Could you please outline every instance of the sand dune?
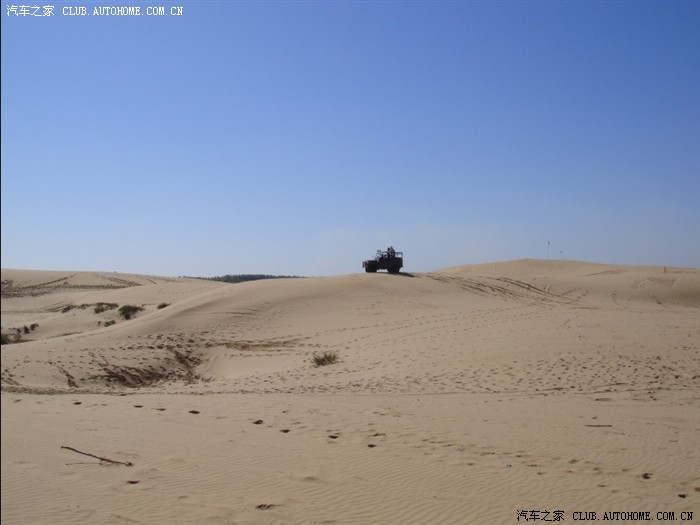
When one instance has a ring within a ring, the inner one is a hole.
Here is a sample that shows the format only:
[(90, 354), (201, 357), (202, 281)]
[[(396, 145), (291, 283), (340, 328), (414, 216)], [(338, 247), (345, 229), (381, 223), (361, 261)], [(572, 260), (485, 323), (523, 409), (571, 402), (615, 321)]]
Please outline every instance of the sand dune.
[[(640, 511), (700, 512), (700, 269), (619, 266), (563, 261), (526, 260), (449, 268), (424, 274), (366, 274), (228, 284), (196, 280), (91, 272), (48, 272), (2, 270), (2, 333), (22, 332), (22, 343), (2, 346), (2, 523), (514, 523), (519, 510), (562, 510), (568, 522), (575, 512)], [(115, 308), (95, 313), (99, 303), (143, 307), (132, 320), (124, 320)], [(315, 368), (311, 356), (323, 352), (336, 353), (340, 362)], [(107, 464), (60, 447), (67, 446), (134, 465)], [(39, 325), (25, 334), (23, 326)]]

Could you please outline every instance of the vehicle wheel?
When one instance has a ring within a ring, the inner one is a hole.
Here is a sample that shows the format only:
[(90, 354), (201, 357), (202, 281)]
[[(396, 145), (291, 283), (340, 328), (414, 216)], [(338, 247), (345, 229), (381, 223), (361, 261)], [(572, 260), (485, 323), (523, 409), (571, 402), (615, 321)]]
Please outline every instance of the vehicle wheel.
[(388, 269), (389, 273), (396, 274), (400, 272), (400, 266), (392, 266), (392, 267)]
[(368, 273), (376, 273), (377, 269), (377, 265), (375, 264), (370, 264), (372, 263), (365, 265), (365, 271)]

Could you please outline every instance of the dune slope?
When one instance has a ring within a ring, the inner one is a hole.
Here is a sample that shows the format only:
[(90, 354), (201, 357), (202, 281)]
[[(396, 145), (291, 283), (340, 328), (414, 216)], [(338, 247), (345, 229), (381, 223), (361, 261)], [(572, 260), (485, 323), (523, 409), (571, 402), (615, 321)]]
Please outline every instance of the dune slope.
[[(522, 261), (458, 268), (417, 275), (352, 275), (326, 278), (262, 281), (232, 285), (187, 280), (117, 279), (127, 287), (99, 289), (106, 275), (94, 274), (69, 277), (87, 292), (71, 298), (61, 285), (56, 292), (34, 295), (37, 285), (10, 288), (14, 295), (3, 301), (3, 326), (7, 315), (47, 315), (27, 337), (36, 340), (4, 347), (2, 377), (5, 388), (16, 391), (101, 391), (138, 387), (235, 392), (290, 393), (321, 392), (524, 392), (564, 389), (586, 391), (605, 389), (636, 391), (670, 386), (691, 387), (698, 354), (693, 352), (700, 304), (700, 281), (697, 270), (622, 267), (542, 261)], [(145, 309), (129, 321), (120, 319), (116, 309), (95, 315), (93, 304), (135, 304)], [(314, 352), (335, 352), (342, 361), (332, 368), (318, 369), (308, 365)], [(106, 329), (107, 317), (118, 322)]]

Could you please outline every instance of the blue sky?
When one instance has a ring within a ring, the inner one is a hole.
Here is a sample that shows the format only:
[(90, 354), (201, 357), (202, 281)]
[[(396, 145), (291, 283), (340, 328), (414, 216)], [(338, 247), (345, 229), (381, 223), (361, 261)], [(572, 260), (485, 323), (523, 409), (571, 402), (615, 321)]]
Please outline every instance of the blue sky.
[[(164, 275), (215, 275), (239, 273), (326, 275), (361, 272), (361, 261), (390, 244), (405, 252), (407, 271), (424, 271), (455, 265), (524, 258), (563, 258), (600, 262), (700, 267), (700, 2), (312, 2), (156, 1), (136, 2), (54, 2), (54, 17), (2, 15), (2, 267), (38, 269), (118, 271)], [(128, 6), (183, 6), (182, 16), (63, 16), (63, 7)]]

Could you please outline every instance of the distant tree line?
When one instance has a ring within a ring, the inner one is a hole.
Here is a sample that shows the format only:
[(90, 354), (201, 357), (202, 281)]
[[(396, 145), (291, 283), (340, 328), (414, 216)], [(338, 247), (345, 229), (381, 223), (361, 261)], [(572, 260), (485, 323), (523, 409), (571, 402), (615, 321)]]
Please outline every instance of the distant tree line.
[(239, 283), (243, 282), (270, 279), (300, 278), (300, 276), (274, 275), (262, 274), (240, 274), (232, 275), (228, 274), (223, 276), (207, 277), (189, 277), (191, 278), (232, 283)]

